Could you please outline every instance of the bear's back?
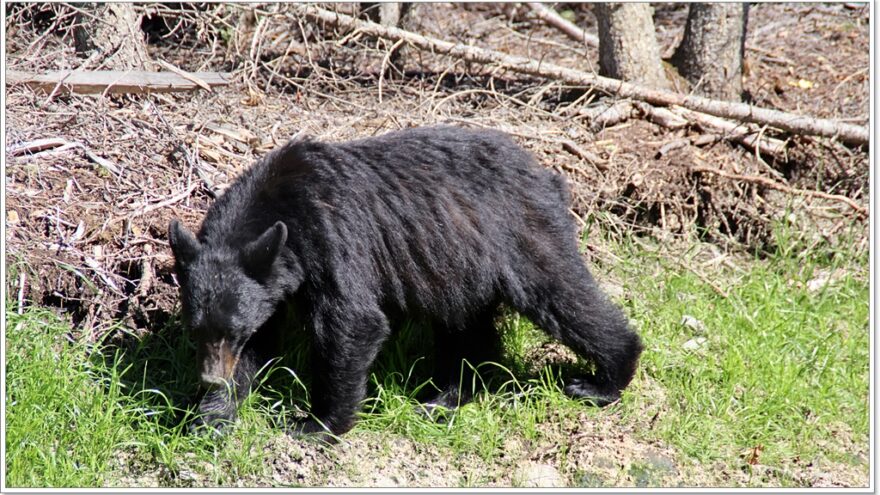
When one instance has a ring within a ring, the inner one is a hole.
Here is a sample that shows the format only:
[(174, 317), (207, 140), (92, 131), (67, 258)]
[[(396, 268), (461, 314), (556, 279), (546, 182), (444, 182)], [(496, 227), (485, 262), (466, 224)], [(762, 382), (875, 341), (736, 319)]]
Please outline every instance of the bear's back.
[(552, 257), (562, 240), (573, 239), (573, 223), (568, 215), (566, 187), (560, 176), (541, 168), (528, 153), (500, 132), (442, 126), (402, 130), (377, 137), (337, 143), (297, 139), (274, 151), (241, 176), (209, 210), (199, 237), (233, 245), (252, 239), (279, 219), (286, 223), (291, 233), (288, 242), (310, 274), (338, 281), (349, 278), (371, 291), (379, 291), (400, 307), (419, 306), (433, 313), (455, 313), (454, 307), (473, 303), (462, 299), (464, 294), (483, 294), (489, 299), (497, 283), (507, 283), (516, 266), (531, 264), (524, 256)]

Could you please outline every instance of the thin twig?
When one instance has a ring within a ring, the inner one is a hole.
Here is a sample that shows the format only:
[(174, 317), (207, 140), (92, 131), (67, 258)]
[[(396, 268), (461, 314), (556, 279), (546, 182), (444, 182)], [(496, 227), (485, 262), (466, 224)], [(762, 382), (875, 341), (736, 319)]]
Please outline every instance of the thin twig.
[(597, 49), (599, 45), (599, 40), (597, 36), (587, 33), (573, 23), (569, 21), (550, 8), (541, 3), (535, 2), (530, 2), (526, 4), (538, 18), (542, 20), (549, 25), (559, 30), (575, 41), (582, 42)]
[(387, 52), (383, 58), (380, 70), (378, 84), (378, 101), (381, 106), (383, 93), (382, 93), (384, 77), (387, 68), (391, 58), (393, 54), (400, 46), (404, 44), (404, 40), (397, 40)]
[(19, 280), (18, 303), (17, 312), (19, 315), (23, 314), (24, 300), (24, 295), (26, 280), (26, 274), (23, 268), (19, 275)]
[(204, 89), (210, 92), (214, 91), (207, 82), (193, 74), (185, 71), (166, 61), (160, 59), (156, 61), (159, 65), (176, 74), (190, 81)]
[(156, 210), (176, 203), (186, 198), (198, 187), (198, 183), (193, 183), (185, 190), (165, 200), (148, 205), (143, 206), (140, 210), (127, 215), (126, 219), (132, 219), (146, 214)]
[(679, 259), (678, 257), (670, 256), (669, 258), (679, 266), (687, 270), (699, 278), (704, 283), (720, 296), (725, 299), (729, 298), (729, 294), (707, 277)]

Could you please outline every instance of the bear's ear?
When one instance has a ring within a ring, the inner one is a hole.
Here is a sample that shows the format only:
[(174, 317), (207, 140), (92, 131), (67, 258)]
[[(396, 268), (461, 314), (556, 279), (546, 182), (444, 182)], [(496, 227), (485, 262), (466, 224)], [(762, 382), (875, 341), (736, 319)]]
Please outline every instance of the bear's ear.
[(186, 265), (194, 259), (200, 249), (199, 242), (191, 232), (179, 223), (178, 219), (174, 219), (170, 222), (169, 229), (168, 238), (170, 246), (177, 262), (182, 266)]
[(242, 261), (247, 269), (257, 276), (264, 276), (269, 270), (286, 242), (288, 232), (287, 227), (283, 222), (278, 221), (255, 240), (247, 244), (242, 251)]

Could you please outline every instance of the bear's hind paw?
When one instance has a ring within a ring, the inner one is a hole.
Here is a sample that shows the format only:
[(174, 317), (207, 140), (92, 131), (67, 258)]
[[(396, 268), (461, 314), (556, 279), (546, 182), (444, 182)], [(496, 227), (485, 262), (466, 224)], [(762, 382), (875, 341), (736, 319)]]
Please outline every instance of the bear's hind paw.
[(333, 444), (338, 442), (339, 438), (323, 425), (314, 419), (294, 421), (285, 428), (285, 433), (294, 438), (306, 440), (313, 440), (320, 443)]
[(586, 378), (569, 378), (564, 387), (564, 393), (570, 397), (578, 399), (583, 399), (591, 402), (598, 407), (603, 407), (620, 400), (620, 392), (610, 392), (599, 387), (592, 383)]

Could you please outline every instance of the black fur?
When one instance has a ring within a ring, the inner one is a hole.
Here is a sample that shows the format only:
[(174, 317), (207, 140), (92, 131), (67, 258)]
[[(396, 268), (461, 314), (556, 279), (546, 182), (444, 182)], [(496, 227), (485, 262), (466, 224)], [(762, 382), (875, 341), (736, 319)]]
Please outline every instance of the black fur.
[[(183, 310), (200, 348), (204, 381), (213, 388), (202, 402), (203, 420), (212, 423), (233, 419), (241, 397), (249, 390), (253, 375), (266, 360), (279, 353), (272, 339), (285, 330), (282, 313), (289, 303), (296, 305), (313, 336), (312, 420), (297, 426), (300, 432), (321, 432), (321, 424), (337, 436), (349, 430), (365, 392), (369, 368), (391, 330), (388, 322), (403, 314), (429, 320), (435, 330), (437, 377), (443, 391), (433, 402), (452, 407), (470, 397), (457, 389), (462, 358), (473, 364), (490, 359), (498, 341), (492, 323), (498, 306), (504, 302), (596, 365), (596, 374), (570, 379), (564, 389), (572, 396), (592, 398), (601, 405), (616, 400), (632, 378), (642, 346), (623, 315), (600, 291), (578, 253), (567, 190), (563, 178), (538, 166), (532, 157), (501, 132), (432, 127), (393, 132), (379, 137), (340, 143), (295, 140), (271, 153), (244, 174), (211, 206), (196, 238), (173, 220), (169, 234), (181, 287)], [(225, 344), (230, 354), (240, 355), (231, 387), (218, 386), (217, 369), (225, 369), (216, 354)]]

